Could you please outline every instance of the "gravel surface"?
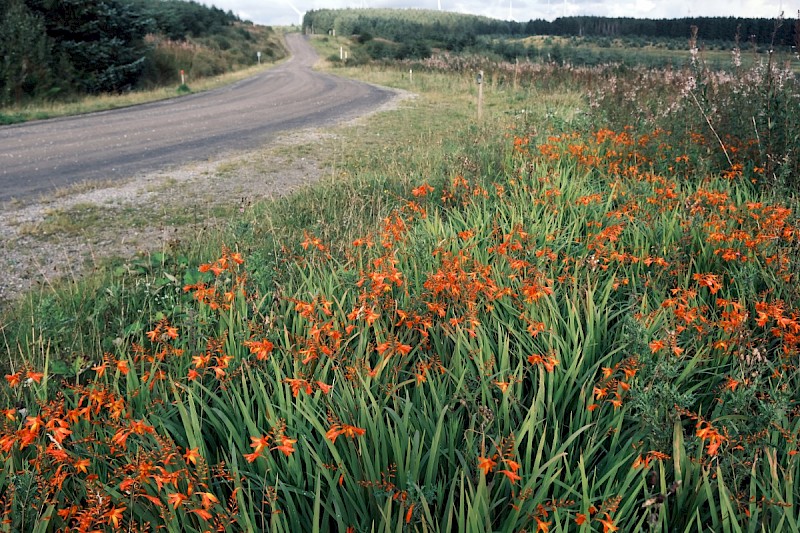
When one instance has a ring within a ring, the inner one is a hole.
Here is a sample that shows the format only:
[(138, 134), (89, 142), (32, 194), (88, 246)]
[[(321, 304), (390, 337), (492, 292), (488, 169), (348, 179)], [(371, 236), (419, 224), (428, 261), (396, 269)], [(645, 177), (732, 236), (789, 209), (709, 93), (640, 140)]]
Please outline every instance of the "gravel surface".
[[(0, 278), (0, 310), (11, 301), (31, 290), (50, 285), (55, 280), (81, 277), (108, 258), (129, 258), (159, 250), (180, 239), (184, 233), (226, 222), (214, 219), (214, 208), (243, 207), (256, 201), (286, 195), (300, 187), (316, 182), (324, 173), (320, 161), (314, 154), (313, 145), (326, 137), (336, 137), (335, 130), (303, 127), (286, 127), (286, 133), (276, 134), (256, 147), (218, 152), (203, 159), (181, 165), (163, 166), (157, 170), (139, 172), (126, 179), (118, 178), (102, 182), (86, 180), (38, 195), (0, 203), (0, 266), (6, 274)], [(326, 125), (350, 125), (373, 113), (394, 109), (400, 101), (414, 95), (381, 89), (392, 97), (382, 103), (341, 113), (326, 120)], [(159, 213), (184, 213), (195, 222), (178, 226), (164, 224)], [(131, 220), (139, 221), (134, 227), (129, 224)]]
[(375, 108), (394, 97), (391, 90), (312, 70), (318, 57), (306, 38), (299, 34), (288, 34), (285, 41), (292, 55), (288, 61), (250, 78), (219, 89), (133, 107), (83, 115), (0, 127), (0, 202), (25, 198), (88, 180), (98, 181), (122, 179), (138, 174), (192, 161), (204, 161), (229, 151), (256, 148), (285, 131), (318, 126), (352, 118)]

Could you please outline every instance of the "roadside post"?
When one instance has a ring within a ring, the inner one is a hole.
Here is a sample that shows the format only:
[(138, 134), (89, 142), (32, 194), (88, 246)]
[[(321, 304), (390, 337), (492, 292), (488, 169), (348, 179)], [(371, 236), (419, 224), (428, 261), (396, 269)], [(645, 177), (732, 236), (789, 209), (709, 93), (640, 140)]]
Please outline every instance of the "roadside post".
[(478, 74), (476, 79), (478, 86), (478, 99), (477, 110), (478, 120), (481, 120), (482, 116), (483, 100), (483, 81), (484, 73), (481, 69)]
[(181, 84), (184, 85), (185, 85), (185, 73), (183, 69), (180, 70), (181, 80)]
[(411, 84), (413, 84), (413, 69), (410, 69), (409, 72), (409, 79)]
[(259, 66), (261, 63), (261, 55), (262, 55), (261, 51), (257, 51), (257, 57)]

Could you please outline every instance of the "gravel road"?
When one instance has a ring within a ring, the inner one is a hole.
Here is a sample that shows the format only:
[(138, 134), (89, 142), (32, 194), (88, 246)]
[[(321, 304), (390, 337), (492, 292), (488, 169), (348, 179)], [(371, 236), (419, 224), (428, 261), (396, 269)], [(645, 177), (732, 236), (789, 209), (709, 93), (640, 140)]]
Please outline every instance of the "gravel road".
[(254, 77), (217, 90), (134, 107), (79, 116), (0, 127), (0, 204), (11, 199), (28, 198), (79, 182), (121, 179), (171, 166), (206, 160), (229, 150), (242, 150), (257, 147), (284, 131), (330, 124), (335, 121), (353, 118), (390, 100), (395, 95), (391, 91), (355, 81), (313, 71), (317, 56), (305, 37), (298, 34), (289, 34), (285, 38), (292, 57), (289, 61)]

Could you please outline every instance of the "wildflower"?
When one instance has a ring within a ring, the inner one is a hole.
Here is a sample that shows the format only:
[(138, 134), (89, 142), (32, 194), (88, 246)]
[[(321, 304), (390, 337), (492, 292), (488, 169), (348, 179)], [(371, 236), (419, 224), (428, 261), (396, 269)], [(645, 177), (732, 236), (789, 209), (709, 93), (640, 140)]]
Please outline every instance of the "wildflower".
[(424, 184), (417, 187), (412, 190), (412, 195), (416, 197), (423, 197), (434, 190), (434, 188), (428, 184)]
[(656, 353), (662, 349), (666, 346), (665, 342), (662, 340), (654, 340), (648, 344), (650, 348), (652, 353)]
[(200, 456), (199, 452), (197, 447), (192, 449), (188, 449), (184, 455), (184, 460), (188, 463), (197, 464), (197, 460)]
[(514, 484), (521, 479), (521, 476), (509, 470), (499, 470), (498, 473), (504, 475), (509, 479), (512, 484)]
[(115, 528), (119, 528), (119, 521), (121, 520), (123, 512), (128, 508), (123, 506), (118, 508), (114, 507), (104, 515), (106, 517), (112, 522)]
[(118, 371), (119, 371), (121, 375), (125, 376), (129, 373), (129, 369), (127, 360), (120, 360), (116, 362), (116, 367)]
[(88, 458), (84, 458), (78, 460), (73, 463), (73, 465), (77, 472), (84, 473), (88, 473), (88, 468), (90, 465), (90, 461)]
[(22, 375), (21, 372), (15, 372), (17, 373), (6, 375), (5, 374), (5, 378), (11, 387), (15, 387), (19, 385), (20, 384)]
[(298, 441), (295, 439), (291, 439), (285, 436), (281, 437), (281, 445), (271, 448), (279, 451), (283, 453), (288, 457), (295, 451), (294, 444)]
[(334, 423), (326, 433), (326, 437), (333, 443), (335, 443), (336, 439), (341, 435), (352, 439), (358, 436), (363, 436), (366, 430), (352, 425)]
[(504, 382), (496, 381), (495, 379), (494, 383), (501, 391), (502, 393), (506, 393), (507, 390), (510, 384), (510, 382)]
[(543, 356), (538, 354), (534, 354), (528, 357), (529, 362), (534, 365), (543, 365), (547, 371), (547, 372), (552, 373), (559, 362), (553, 355)]
[(493, 459), (489, 458), (479, 457), (478, 460), (478, 468), (483, 471), (484, 475), (488, 475), (494, 468), (498, 464)]
[(595, 519), (600, 522), (604, 527), (603, 532), (607, 533), (615, 531), (618, 531), (618, 528), (608, 514), (606, 514), (606, 519), (600, 518)]
[(257, 360), (264, 361), (268, 358), (274, 347), (273, 343), (266, 339), (259, 341), (248, 340), (244, 342), (244, 345), (249, 348), (251, 354), (254, 354)]
[(409, 508), (405, 516), (405, 523), (410, 523), (415, 505), (413, 502), (409, 507)]
[(575, 518), (575, 522), (578, 526), (582, 525), (586, 522), (587, 518), (586, 514), (581, 513), (577, 513)]
[(540, 517), (535, 517), (535, 519), (537, 523), (537, 532), (541, 531), (545, 533), (548, 533), (551, 522), (545, 522), (538, 518)]
[(261, 437), (251, 437), (251, 447), (255, 448), (254, 453), (259, 454), (265, 449), (269, 447), (270, 436), (266, 435)]
[(200, 492), (201, 499), (201, 503), (204, 509), (210, 509), (214, 504), (219, 503), (218, 499), (214, 494), (207, 492)]
[(174, 509), (177, 509), (182, 503), (188, 499), (189, 497), (179, 492), (175, 492), (177, 493), (172, 493), (168, 495), (168, 500), (169, 504), (173, 506)]
[(211, 513), (204, 509), (192, 509), (188, 512), (194, 513), (201, 517), (202, 518), (207, 521), (210, 521), (213, 517)]

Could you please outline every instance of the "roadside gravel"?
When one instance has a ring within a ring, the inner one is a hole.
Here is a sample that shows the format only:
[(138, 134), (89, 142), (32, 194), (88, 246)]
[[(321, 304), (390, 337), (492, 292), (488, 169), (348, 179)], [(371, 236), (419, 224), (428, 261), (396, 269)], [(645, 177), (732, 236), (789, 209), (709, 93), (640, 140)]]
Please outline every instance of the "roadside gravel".
[[(312, 148), (321, 141), (336, 136), (336, 129), (304, 129), (283, 134), (262, 148), (239, 152), (231, 152), (209, 160), (148, 173), (128, 180), (102, 184), (83, 184), (23, 203), (8, 202), (0, 206), (0, 268), (5, 273), (0, 278), (0, 310), (11, 301), (30, 291), (49, 286), (56, 280), (78, 278), (98, 267), (103, 260), (111, 258), (131, 258), (162, 249), (200, 226), (205, 230), (226, 222), (216, 218), (214, 212), (222, 208), (242, 208), (257, 201), (283, 196), (319, 180), (323, 173), (321, 157)], [(408, 93), (397, 92), (397, 96), (371, 113), (339, 125), (352, 125), (375, 113), (395, 109), (400, 101), (414, 96)], [(158, 215), (180, 213), (183, 224), (164, 223), (177, 217)]]

